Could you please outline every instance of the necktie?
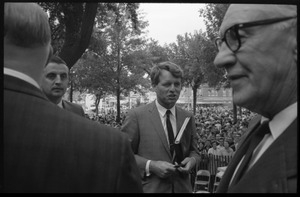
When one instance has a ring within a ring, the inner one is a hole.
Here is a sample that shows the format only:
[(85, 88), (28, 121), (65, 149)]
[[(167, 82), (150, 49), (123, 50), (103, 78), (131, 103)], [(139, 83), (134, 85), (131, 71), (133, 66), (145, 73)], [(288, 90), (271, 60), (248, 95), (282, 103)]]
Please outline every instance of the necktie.
[(169, 110), (167, 110), (166, 113), (166, 124), (168, 133), (169, 143), (171, 155), (173, 156), (174, 152), (174, 135), (172, 126), (170, 120), (170, 115), (171, 111)]
[(240, 179), (244, 173), (250, 161), (254, 150), (261, 141), (266, 134), (269, 133), (270, 133), (269, 125), (269, 121), (266, 121), (262, 123), (254, 132), (249, 143), (245, 156), (232, 182), (232, 185), (235, 185)]

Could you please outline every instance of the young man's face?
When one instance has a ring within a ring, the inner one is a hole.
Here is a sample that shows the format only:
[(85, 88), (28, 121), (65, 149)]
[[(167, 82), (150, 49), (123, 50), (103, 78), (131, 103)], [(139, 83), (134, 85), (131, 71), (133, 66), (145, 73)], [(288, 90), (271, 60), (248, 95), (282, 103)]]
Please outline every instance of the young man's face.
[(43, 91), (50, 100), (52, 100), (52, 98), (57, 99), (62, 97), (65, 93), (68, 86), (69, 76), (68, 77), (68, 72), (69, 70), (67, 66), (63, 64), (59, 64), (52, 62), (51, 61), (44, 69), (44, 74), (42, 82), (41, 87)]
[(172, 108), (176, 103), (180, 95), (180, 92), (182, 88), (181, 78), (177, 78), (172, 75), (169, 71), (163, 70), (162, 70), (160, 75), (159, 78), (159, 82), (154, 88), (157, 96), (157, 100), (159, 103), (159, 104), (168, 109)]

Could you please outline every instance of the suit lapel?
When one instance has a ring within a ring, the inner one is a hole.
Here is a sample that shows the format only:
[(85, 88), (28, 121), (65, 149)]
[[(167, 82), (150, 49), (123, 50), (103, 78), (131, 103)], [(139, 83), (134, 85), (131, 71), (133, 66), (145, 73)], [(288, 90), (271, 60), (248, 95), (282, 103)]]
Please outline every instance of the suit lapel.
[[(237, 185), (230, 188), (230, 192), (239, 192), (239, 189), (255, 185), (265, 185), (265, 187), (260, 189), (269, 192), (286, 192), (287, 179), (290, 176), (296, 175), (297, 173), (296, 168), (297, 170), (297, 150), (294, 149), (297, 145), (296, 141), (297, 137), (297, 118), (284, 132), (279, 138), (274, 141), (271, 145), (261, 157), (243, 177)], [(254, 183), (249, 180), (253, 180), (256, 179), (258, 180)], [(257, 179), (258, 175), (262, 178)], [(267, 169), (273, 169), (271, 170), (265, 170)], [(283, 189), (283, 191), (279, 190)]]
[(66, 101), (64, 100), (62, 100), (62, 105), (64, 110), (65, 109), (69, 111), (72, 111), (71, 108), (70, 104)]
[(241, 144), (239, 148), (232, 159), (225, 172), (218, 188), (218, 193), (222, 193), (227, 192), (227, 190), (229, 187), (230, 179), (231, 181), (234, 172), (238, 164), (245, 153), (244, 149), (245, 149), (248, 143), (245, 142), (250, 139), (248, 138), (259, 125), (259, 120), (257, 120), (254, 124), (250, 125), (247, 132), (247, 136), (239, 143)]
[(66, 104), (64, 100), (62, 100), (62, 105), (63, 109), (66, 109)]
[(163, 144), (166, 151), (170, 157), (171, 159), (171, 155), (167, 139), (163, 126), (161, 121), (160, 116), (154, 101), (150, 106), (149, 104), (149, 109), (148, 111), (150, 115), (151, 116), (149, 116), (155, 131), (156, 131), (162, 143)]

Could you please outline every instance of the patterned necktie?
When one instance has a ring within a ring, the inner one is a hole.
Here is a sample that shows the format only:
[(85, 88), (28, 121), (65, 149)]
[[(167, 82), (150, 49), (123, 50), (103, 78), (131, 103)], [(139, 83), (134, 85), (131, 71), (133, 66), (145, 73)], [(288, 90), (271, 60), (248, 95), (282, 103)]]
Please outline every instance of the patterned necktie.
[(269, 121), (265, 121), (255, 130), (252, 136), (248, 145), (247, 152), (246, 150), (245, 156), (235, 175), (231, 185), (236, 185), (244, 173), (250, 161), (254, 150), (257, 146), (262, 140), (266, 134), (270, 133), (269, 125)]
[(171, 112), (172, 111), (168, 110), (166, 112), (166, 124), (168, 133), (169, 143), (171, 155), (173, 156), (174, 152), (174, 135), (172, 126), (170, 120), (170, 116)]

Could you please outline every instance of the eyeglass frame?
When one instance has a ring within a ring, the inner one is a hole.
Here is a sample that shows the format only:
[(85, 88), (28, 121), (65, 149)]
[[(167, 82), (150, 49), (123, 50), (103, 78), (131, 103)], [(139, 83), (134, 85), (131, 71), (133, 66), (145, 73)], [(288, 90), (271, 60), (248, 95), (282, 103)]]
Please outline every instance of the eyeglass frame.
[[(222, 43), (225, 42), (227, 46), (231, 51), (235, 53), (236, 52), (240, 49), (241, 45), (241, 41), (239, 33), (238, 34), (239, 29), (250, 27), (263, 25), (267, 25), (288, 20), (295, 18), (297, 18), (297, 16), (292, 16), (294, 17), (289, 17), (277, 18), (262, 20), (257, 21), (249, 22), (244, 23), (236, 24), (232, 26), (225, 31), (224, 36), (223, 38), (217, 37), (215, 40), (215, 45), (218, 51), (221, 46)], [(233, 50), (232, 49), (228, 43), (226, 37), (226, 35), (229, 30), (233, 30), (233, 31), (235, 34), (238, 42), (238, 46), (237, 49)], [(219, 42), (220, 41), (222, 42)]]

